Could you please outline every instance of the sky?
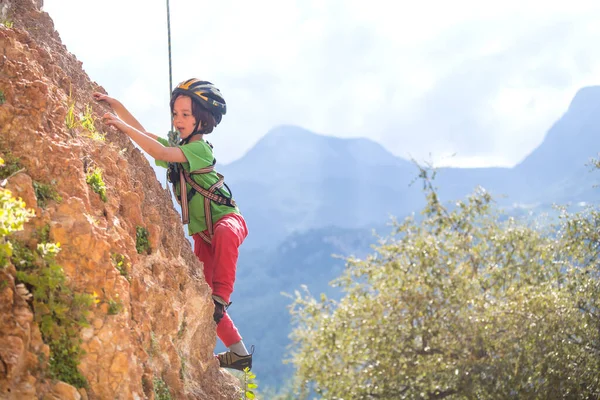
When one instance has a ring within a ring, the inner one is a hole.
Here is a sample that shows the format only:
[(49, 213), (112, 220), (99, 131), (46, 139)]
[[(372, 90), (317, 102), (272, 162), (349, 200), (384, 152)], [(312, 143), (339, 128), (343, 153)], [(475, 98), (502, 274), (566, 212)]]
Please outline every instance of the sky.
[[(214, 144), (217, 162), (227, 164), (240, 158), (271, 129), (279, 125), (297, 125), (320, 134), (346, 138), (365, 137), (374, 140), (398, 157), (461, 167), (514, 166), (539, 145), (550, 127), (561, 117), (580, 88), (600, 83), (600, 1), (503, 0), (405, 1), (377, 0), (217, 0), (170, 0), (172, 83), (195, 77), (215, 83), (227, 101), (227, 115), (207, 140)], [(85, 71), (112, 96), (122, 101), (148, 131), (164, 136), (169, 129), (169, 57), (166, 0), (44, 0), (43, 10), (49, 13), (64, 45), (82, 62)]]

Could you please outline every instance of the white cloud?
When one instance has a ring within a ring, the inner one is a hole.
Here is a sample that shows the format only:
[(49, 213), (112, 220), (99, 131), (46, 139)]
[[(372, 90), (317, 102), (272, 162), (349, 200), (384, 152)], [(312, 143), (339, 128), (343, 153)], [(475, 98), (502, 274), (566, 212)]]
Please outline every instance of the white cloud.
[[(212, 81), (220, 87), (228, 102), (228, 113), (212, 137), (220, 162), (228, 162), (240, 156), (275, 124), (297, 124), (320, 133), (351, 137), (366, 136), (378, 141), (397, 155), (440, 158), (456, 152), (457, 156), (447, 161), (455, 165), (513, 165), (540, 143), (546, 130), (564, 111), (578, 88), (594, 83), (600, 71), (600, 30), (597, 21), (600, 16), (600, 4), (590, 1), (559, 2), (510, 0), (499, 2), (466, 0), (406, 2), (343, 0), (258, 0), (251, 2), (224, 0), (209, 2), (171, 1), (173, 84), (194, 75)], [(147, 128), (161, 134), (169, 128), (166, 8), (164, 2), (45, 0), (45, 10), (49, 12), (64, 43), (84, 64), (86, 71), (112, 94), (121, 97)]]

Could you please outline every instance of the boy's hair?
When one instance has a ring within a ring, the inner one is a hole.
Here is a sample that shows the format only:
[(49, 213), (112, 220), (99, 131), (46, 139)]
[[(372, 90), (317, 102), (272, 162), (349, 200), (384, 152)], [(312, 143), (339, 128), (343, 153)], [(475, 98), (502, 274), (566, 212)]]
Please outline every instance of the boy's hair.
[[(192, 108), (192, 114), (196, 120), (196, 126), (195, 131), (198, 131), (203, 134), (207, 134), (211, 133), (216, 125), (216, 121), (214, 116), (207, 110), (191, 97), (187, 96), (191, 98)], [(186, 96), (186, 95), (180, 93), (176, 93), (170, 100), (170, 105), (171, 113), (173, 113), (174, 105), (176, 99), (180, 96)]]

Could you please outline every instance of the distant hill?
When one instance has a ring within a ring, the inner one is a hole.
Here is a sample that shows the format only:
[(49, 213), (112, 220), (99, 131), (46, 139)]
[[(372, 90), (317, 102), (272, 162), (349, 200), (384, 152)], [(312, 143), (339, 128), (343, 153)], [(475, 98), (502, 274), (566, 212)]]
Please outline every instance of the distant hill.
[(543, 202), (549, 200), (560, 202), (596, 201), (600, 199), (600, 190), (593, 187), (594, 183), (598, 181), (597, 174), (590, 174), (590, 167), (585, 165), (592, 157), (597, 158), (600, 151), (600, 86), (584, 87), (578, 91), (565, 114), (551, 127), (542, 143), (526, 158), (513, 168), (514, 176), (520, 177), (520, 193), (513, 189), (513, 196), (523, 196), (524, 200)]
[(333, 225), (350, 228), (368, 227), (377, 221), (387, 220), (391, 214), (397, 214), (417, 207), (422, 197), (419, 190), (409, 190), (409, 184), (417, 175), (418, 169), (410, 162), (394, 156), (380, 145), (368, 139), (344, 139), (319, 135), (298, 127), (290, 126), (281, 126), (267, 133), (243, 158), (231, 164), (220, 167), (254, 233), (247, 239), (252, 247), (274, 245), (282, 238), (294, 232)]
[[(408, 214), (422, 207), (423, 199), (419, 184), (409, 186), (418, 174), (418, 169), (412, 162), (395, 156), (380, 145), (366, 138), (345, 139), (316, 134), (296, 126), (280, 126), (270, 131), (242, 158), (230, 164), (219, 167), (249, 223), (251, 234), (248, 239), (248, 247), (274, 246), (291, 233), (333, 225), (348, 228), (365, 228), (388, 219), (389, 215), (402, 216)], [(597, 156), (600, 146), (600, 86), (582, 88), (577, 94), (566, 112), (549, 131), (541, 145), (514, 168), (439, 168), (436, 182), (443, 199), (454, 199), (464, 197), (480, 184), (492, 193), (500, 203), (509, 206), (515, 203), (532, 203), (548, 206), (554, 202), (577, 202), (598, 200), (600, 192), (593, 187), (596, 178), (585, 165), (591, 157)]]
[(577, 92), (568, 109), (553, 125), (546, 134), (543, 142), (522, 161), (512, 168), (485, 168), (469, 169), (445, 168), (440, 170), (438, 184), (443, 194), (451, 198), (460, 197), (472, 190), (475, 185), (482, 185), (497, 196), (504, 195), (509, 197), (503, 202), (507, 204), (518, 203), (537, 204), (541, 206), (547, 206), (553, 203), (570, 203), (587, 202), (600, 200), (600, 191), (593, 186), (598, 180), (598, 174), (593, 174), (587, 163), (593, 158), (597, 158), (600, 150), (600, 86), (584, 87)]

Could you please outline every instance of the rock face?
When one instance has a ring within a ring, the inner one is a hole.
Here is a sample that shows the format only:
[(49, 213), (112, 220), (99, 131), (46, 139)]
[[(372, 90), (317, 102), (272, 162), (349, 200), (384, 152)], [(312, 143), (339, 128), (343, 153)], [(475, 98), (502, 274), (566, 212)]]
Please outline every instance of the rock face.
[[(60, 244), (61, 250), (56, 257), (56, 263), (62, 266), (68, 287), (74, 292), (93, 295), (96, 300), (87, 319), (89, 323), (78, 332), (84, 352), (78, 368), (87, 381), (87, 387), (77, 388), (48, 375), (50, 348), (43, 340), (26, 285), (20, 284), (14, 262), (0, 269), (0, 399), (140, 399), (165, 398), (166, 388), (173, 399), (239, 399), (238, 380), (220, 369), (213, 355), (216, 338), (210, 289), (203, 279), (202, 269), (181, 229), (181, 221), (166, 190), (161, 187), (147, 161), (125, 136), (103, 126), (98, 119), (107, 109), (91, 100), (92, 91), (104, 91), (85, 74), (81, 64), (62, 44), (49, 16), (39, 9), (40, 0), (11, 0), (0, 2), (12, 24), (10, 28), (0, 25), (0, 157), (17, 158), (20, 171), (8, 178), (5, 187), (35, 211), (35, 216), (14, 237), (32, 249), (40, 242), (39, 230), (45, 228), (48, 242)], [(72, 104), (77, 121), (89, 104), (97, 135), (106, 135), (103, 141), (80, 125), (69, 129), (65, 122)], [(99, 167), (106, 186), (106, 202), (86, 181), (86, 174)], [(151, 251), (139, 253), (136, 249), (136, 234), (138, 227), (146, 228)], [(53, 188), (57, 195), (40, 201), (39, 184)]]

